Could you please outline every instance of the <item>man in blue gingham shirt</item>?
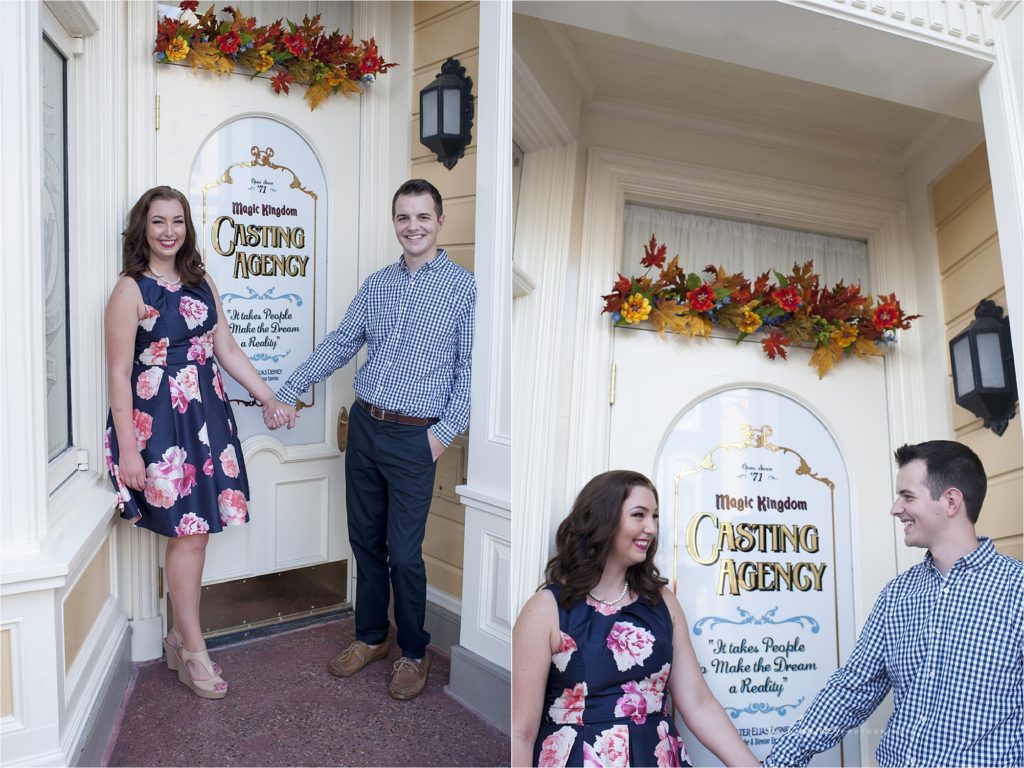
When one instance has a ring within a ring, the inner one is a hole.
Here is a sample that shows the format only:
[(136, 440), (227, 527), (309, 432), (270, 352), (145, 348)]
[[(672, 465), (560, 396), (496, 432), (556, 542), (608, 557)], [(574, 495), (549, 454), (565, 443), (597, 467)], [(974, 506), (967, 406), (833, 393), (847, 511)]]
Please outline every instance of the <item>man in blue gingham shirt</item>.
[(431, 636), (425, 631), (426, 577), (422, 551), (427, 516), (433, 495), (436, 461), (446, 447), (468, 425), (476, 290), (473, 275), (452, 261), (435, 243), (445, 220), (440, 193), (429, 182), (414, 178), (401, 186), (392, 200), (392, 219), (403, 253), (398, 261), (371, 275), (362, 285), (338, 327), (326, 337), (277, 392), (279, 400), (291, 405), (309, 388), (349, 362), (365, 343), (369, 357), (354, 375), (356, 402), (352, 410), (345, 461), (348, 531), (358, 569), (356, 593), (356, 640), (327, 665), (330, 673), (344, 677), (356, 673), (367, 664), (387, 657), (390, 650), (388, 607), (393, 586), (398, 643), (403, 655), (394, 665), (388, 694), (403, 701), (419, 695), (425, 685), (430, 661), (425, 652)]
[(893, 689), (893, 710), (875, 755), (879, 766), (1024, 766), (1024, 680), (1024, 629), (1022, 607), (1024, 568), (1019, 560), (997, 553), (990, 538), (976, 537), (974, 527), (986, 493), (986, 476), (979, 458), (968, 448), (953, 441), (933, 441), (898, 449), (897, 498), (890, 513), (903, 524), (906, 545), (929, 548), (923, 563), (894, 578), (882, 591), (846, 664), (833, 674), (801, 719), (774, 744), (764, 766), (804, 766), (814, 754), (833, 748), (848, 730), (861, 724)]

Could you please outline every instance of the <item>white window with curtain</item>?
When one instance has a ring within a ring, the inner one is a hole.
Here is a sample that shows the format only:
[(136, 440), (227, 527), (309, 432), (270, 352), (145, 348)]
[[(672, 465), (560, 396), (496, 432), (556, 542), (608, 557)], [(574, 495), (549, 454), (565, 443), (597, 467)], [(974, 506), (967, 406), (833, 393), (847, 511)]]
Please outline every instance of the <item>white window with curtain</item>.
[(801, 265), (811, 259), (823, 286), (830, 286), (842, 280), (848, 285), (859, 282), (863, 293), (870, 293), (868, 250), (866, 242), (859, 240), (669, 210), (628, 203), (625, 210), (623, 260), (620, 271), (627, 276), (640, 274), (643, 270), (640, 264), (645, 245), (654, 233), (659, 243), (666, 245), (669, 259), (678, 254), (680, 267), (686, 271), (700, 273), (709, 264), (722, 267), (731, 274), (741, 272), (752, 281), (763, 272), (774, 270), (787, 274), (795, 263)]
[(73, 95), (69, 83), (73, 82), (74, 57), (71, 52), (75, 43), (47, 8), (40, 13), (43, 25), (39, 65), (42, 187), (41, 192), (43, 297), (44, 315), (46, 385), (47, 485), (50, 493), (78, 469), (81, 457), (76, 447), (73, 426), (72, 350), (70, 321), (73, 296), (71, 274), (71, 231), (69, 190), (72, 171), (69, 161), (70, 134), (73, 129)]

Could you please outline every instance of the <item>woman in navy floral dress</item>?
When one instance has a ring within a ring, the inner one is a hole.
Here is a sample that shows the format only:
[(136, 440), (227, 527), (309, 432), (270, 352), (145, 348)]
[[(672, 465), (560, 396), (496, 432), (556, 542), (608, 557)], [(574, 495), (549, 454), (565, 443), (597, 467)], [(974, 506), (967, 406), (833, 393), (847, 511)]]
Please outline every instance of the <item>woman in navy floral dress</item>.
[(547, 584), (525, 604), (513, 633), (513, 766), (688, 766), (687, 754), (673, 719), (668, 692), (690, 730), (727, 765), (759, 765), (704, 681), (691, 645), (686, 621), (679, 603), (654, 566), (658, 527), (658, 493), (648, 478), (636, 472), (612, 471), (593, 478), (580, 492), (569, 515), (560, 525), (556, 537), (557, 553), (547, 565)]
[(104, 315), (111, 410), (106, 431), (106, 460), (123, 518), (169, 538), (166, 554), (166, 573), (174, 608), (174, 623), (164, 641), (168, 664), (194, 692), (205, 698), (223, 698), (228, 687), (207, 654), (199, 623), (199, 596), (208, 535), (248, 521), (248, 484), (238, 435), (217, 361), (262, 402), (267, 426), (294, 425), (294, 410), (276, 399), (233, 338), (223, 316), (218, 294), (199, 258), (187, 199), (177, 190), (161, 186), (147, 191), (132, 208), (123, 238), (123, 273), (113, 290)]

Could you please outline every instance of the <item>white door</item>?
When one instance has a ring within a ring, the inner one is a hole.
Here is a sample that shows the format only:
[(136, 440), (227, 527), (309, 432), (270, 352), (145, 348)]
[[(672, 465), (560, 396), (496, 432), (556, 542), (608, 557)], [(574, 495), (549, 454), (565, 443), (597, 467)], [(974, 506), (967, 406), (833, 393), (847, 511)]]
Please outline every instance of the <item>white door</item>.
[[(265, 79), (250, 80), (245, 74), (219, 77), (183, 66), (159, 66), (157, 80), (161, 119), (157, 135), (158, 181), (188, 193), (194, 172), (209, 174), (209, 169), (194, 169), (195, 159), (209, 137), (222, 127), (248, 117), (264, 117), (293, 130), (311, 148), (326, 179), (327, 202), (320, 200), (316, 216), (325, 216), (326, 241), (318, 244), (325, 268), (316, 277), (324, 286), (325, 322), (315, 329), (315, 342), (336, 326), (358, 287), (358, 260), (356, 250), (358, 199), (359, 98), (334, 96), (311, 112), (297, 85), (290, 96), (275, 96)], [(258, 407), (233, 405), (240, 426), (251, 494), (249, 524), (211, 536), (203, 584), (227, 581), (347, 559), (349, 580), (353, 577), (345, 514), (343, 456), (338, 446), (336, 424), (340, 409), (352, 405), (354, 362), (334, 374), (315, 396), (325, 407), (300, 412), (303, 434), (311, 435), (292, 445), (284, 432), (271, 433), (255, 426)], [(270, 385), (275, 390), (304, 358), (297, 353), (281, 363), (281, 376)], [(249, 146), (229, 147), (225, 162), (251, 160)], [(193, 203), (193, 218), (198, 228), (204, 214)], [(218, 288), (226, 302), (226, 286), (218, 279)], [(251, 359), (258, 350), (247, 350)], [(247, 408), (256, 414), (241, 413)]]
[[(670, 335), (662, 339), (653, 329), (616, 329), (614, 342), (615, 396), (612, 409), (608, 467), (640, 470), (659, 484), (661, 540), (658, 561), (662, 575), (673, 578), (672, 543), (676, 536), (685, 537), (686, 531), (675, 532), (672, 513), (675, 490), (665, 467), (659, 467), (659, 458), (677, 418), (710, 395), (742, 387), (773, 390), (813, 412), (831, 435), (846, 465), (850, 523), (848, 531), (836, 530), (836, 537), (850, 537), (848, 550), (852, 550), (852, 583), (855, 620), (840, 620), (839, 659), (847, 659), (857, 632), (884, 583), (897, 573), (895, 549), (902, 546), (888, 513), (892, 499), (892, 447), (888, 427), (884, 362), (879, 359), (845, 361), (820, 380), (808, 363), (810, 351), (791, 347), (788, 360), (768, 361), (757, 341), (736, 342), (730, 338), (691, 339)], [(879, 734), (888, 714), (883, 706), (863, 727), (859, 748), (865, 759), (874, 754)], [(764, 594), (765, 611), (776, 605), (771, 594)], [(712, 756), (692, 747), (700, 764)], [(839, 602), (849, 607), (851, 597), (841, 593)], [(846, 747), (845, 764), (851, 764), (851, 747)], [(707, 638), (690, 635), (696, 647)], [(778, 724), (792, 725), (792, 718), (782, 716)], [(821, 670), (821, 685), (831, 670)]]

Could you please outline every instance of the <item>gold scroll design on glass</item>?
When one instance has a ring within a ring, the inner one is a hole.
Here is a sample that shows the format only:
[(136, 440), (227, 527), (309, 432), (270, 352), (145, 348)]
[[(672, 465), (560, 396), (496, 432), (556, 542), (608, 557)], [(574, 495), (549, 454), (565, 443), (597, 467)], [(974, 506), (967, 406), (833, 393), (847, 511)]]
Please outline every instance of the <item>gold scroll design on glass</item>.
[[(312, 256), (313, 262), (313, 331), (311, 336), (313, 343), (311, 350), (315, 348), (316, 330), (316, 306), (318, 235), (317, 219), (318, 215), (318, 195), (313, 191), (305, 188), (293, 170), (285, 166), (274, 163), (271, 158), (275, 155), (273, 147), (267, 147), (264, 151), (254, 144), (249, 151), (254, 160), (236, 162), (229, 165), (218, 180), (204, 184), (202, 188), (202, 217), (204, 234), (207, 222), (207, 192), (221, 185), (235, 183), (230, 171), (235, 168), (265, 167), (274, 170), (286, 171), (291, 174), (292, 179), (289, 185), (289, 189), (296, 189), (310, 197), (313, 202), (314, 219)], [(309, 404), (298, 398), (295, 405), (296, 412), (315, 405), (315, 388), (311, 388)], [(259, 403), (253, 398), (248, 401), (231, 400), (243, 405), (255, 406)], [(206, 260), (206, 240), (205, 235), (202, 239), (203, 246), (201, 254), (205, 268)]]
[[(774, 453), (791, 454), (800, 461), (794, 472), (795, 475), (808, 477), (827, 486), (830, 493), (832, 539), (832, 563), (835, 627), (839, 627), (838, 612), (838, 592), (836, 558), (835, 487), (833, 481), (814, 472), (801, 454), (794, 449), (774, 444), (770, 440), (773, 431), (770, 425), (763, 425), (759, 429), (743, 423), (740, 428), (743, 438), (741, 442), (723, 443), (709, 450), (698, 464), (690, 469), (684, 469), (674, 475), (674, 487), (673, 574), (673, 590), (678, 591), (678, 569), (680, 517), (681, 513), (680, 496), (681, 481), (687, 477), (706, 471), (718, 471), (713, 455), (720, 450), (743, 450), (751, 448), (762, 448)], [(836, 666), (840, 666), (839, 634), (837, 630), (836, 635)], [(843, 762), (843, 748), (840, 742), (840, 755)]]

